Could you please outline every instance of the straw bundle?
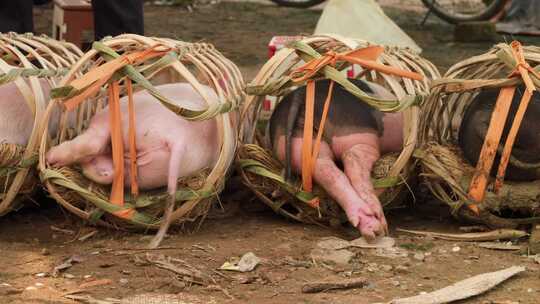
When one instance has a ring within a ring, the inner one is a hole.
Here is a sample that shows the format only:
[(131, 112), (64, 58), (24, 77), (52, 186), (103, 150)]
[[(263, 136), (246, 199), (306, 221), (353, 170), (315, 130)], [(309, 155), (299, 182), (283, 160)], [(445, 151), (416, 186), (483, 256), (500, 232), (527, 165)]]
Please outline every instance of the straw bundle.
[(22, 146), (11, 143), (0, 142), (0, 216), (5, 214), (17, 208), (24, 198), (32, 193), (38, 181), (34, 168), (37, 162), (38, 143), (42, 134), (39, 129), (49, 97), (44, 95), (44, 82), (40, 82), (37, 78), (44, 78), (48, 86), (53, 87), (67, 69), (79, 59), (82, 53), (75, 45), (69, 43), (56, 41), (45, 36), (35, 36), (30, 34), (0, 33), (0, 85), (4, 85), (12, 81), (24, 97), (28, 107), (32, 110), (34, 118), (32, 131), (26, 146)]
[[(237, 158), (238, 167), (245, 183), (261, 200), (275, 211), (287, 217), (300, 221), (314, 223), (334, 223), (346, 220), (340, 208), (319, 189), (315, 188), (312, 194), (301, 191), (299, 183), (290, 184), (285, 181), (282, 175), (282, 165), (272, 155), (260, 131), (262, 102), (266, 95), (277, 96), (278, 100), (292, 90), (294, 86), (303, 84), (291, 82), (291, 72), (305, 63), (331, 52), (340, 53), (372, 46), (368, 42), (335, 36), (313, 36), (293, 43), (280, 51), (266, 63), (248, 88), (248, 97), (242, 109), (241, 144)], [(327, 66), (313, 77), (333, 79), (359, 98), (359, 102), (366, 102), (378, 110), (389, 112), (403, 111), (404, 119), (404, 148), (400, 154), (384, 155), (376, 164), (372, 176), (375, 188), (385, 190), (379, 197), (384, 206), (398, 201), (407, 193), (404, 189), (411, 180), (414, 165), (411, 161), (411, 156), (416, 146), (422, 96), (428, 93), (431, 80), (439, 77), (439, 73), (433, 65), (409, 49), (386, 47), (377, 62), (389, 66), (417, 73), (425, 77), (420, 81), (390, 75), (373, 70), (363, 70), (360, 74), (359, 78), (380, 84), (385, 87), (398, 98), (394, 101), (380, 100), (369, 96), (347, 81), (341, 71), (350, 66), (349, 62), (337, 62), (336, 67)], [(315, 196), (320, 198), (319, 208), (314, 208), (306, 204)]]
[[(221, 148), (219, 160), (215, 166), (179, 181), (175, 207), (171, 222), (177, 224), (204, 218), (212, 203), (223, 187), (225, 178), (233, 159), (237, 141), (231, 111), (236, 111), (244, 96), (242, 76), (236, 66), (217, 51), (212, 45), (201, 43), (189, 43), (161, 38), (153, 38), (134, 35), (122, 35), (94, 43), (93, 48), (82, 57), (60, 83), (61, 87), (53, 91), (54, 103), (63, 103), (67, 98), (82, 96), (83, 101), (72, 111), (65, 110), (62, 114), (59, 131), (51, 138), (43, 138), (39, 149), (39, 166), (41, 179), (54, 199), (65, 208), (80, 217), (93, 223), (121, 228), (158, 228), (163, 217), (167, 193), (166, 188), (144, 192), (136, 197), (126, 192), (123, 205), (112, 203), (109, 198), (111, 187), (94, 184), (85, 178), (77, 167), (65, 168), (52, 168), (46, 163), (45, 155), (49, 148), (76, 136), (84, 130), (95, 113), (104, 107), (104, 102), (108, 88), (112, 82), (118, 81), (121, 95), (125, 94), (125, 87), (128, 77), (133, 83), (134, 90), (145, 89), (156, 97), (156, 102), (162, 102), (168, 109), (190, 120), (216, 119)], [(208, 107), (202, 111), (192, 111), (177, 105), (179, 101), (172, 102), (154, 93), (154, 85), (160, 82), (188, 82), (197, 92), (205, 92), (201, 86), (205, 85), (215, 90), (218, 100), (201, 93)], [(79, 90), (71, 85), (76, 83), (79, 74), (87, 75), (116, 60), (122, 64), (104, 78), (96, 80), (102, 82), (92, 94), (83, 96), (85, 90)], [(121, 217), (113, 215), (123, 211), (128, 211), (133, 215), (129, 217)], [(76, 115), (75, 124), (69, 124), (69, 115)], [(46, 119), (50, 119), (51, 105), (45, 113)], [(163, 81), (163, 75), (168, 75), (167, 80)], [(158, 54), (149, 57), (144, 54)]]
[[(514, 226), (523, 220), (512, 220), (500, 215), (505, 211), (511, 211), (513, 217), (518, 214), (533, 216), (540, 213), (540, 205), (537, 199), (540, 193), (539, 182), (506, 182), (498, 195), (492, 192), (488, 186), (484, 202), (481, 205), (483, 211), (480, 217), (472, 216), (463, 205), (470, 203), (468, 191), (475, 169), (465, 159), (457, 143), (459, 130), (465, 111), (482, 88), (499, 88), (518, 84), (522, 82), (520, 77), (507, 78), (516, 68), (516, 61), (512, 53), (512, 46), (507, 44), (498, 44), (484, 54), (467, 59), (452, 66), (442, 78), (434, 82), (432, 91), (423, 108), (424, 113), (419, 137), (424, 146), (415, 154), (419, 159), (424, 182), (438, 199), (449, 205), (456, 216), (460, 215), (495, 226)], [(540, 63), (540, 47), (526, 46), (523, 51), (526, 62), (537, 71)], [(540, 84), (540, 79), (532, 77), (534, 85), (538, 88)]]

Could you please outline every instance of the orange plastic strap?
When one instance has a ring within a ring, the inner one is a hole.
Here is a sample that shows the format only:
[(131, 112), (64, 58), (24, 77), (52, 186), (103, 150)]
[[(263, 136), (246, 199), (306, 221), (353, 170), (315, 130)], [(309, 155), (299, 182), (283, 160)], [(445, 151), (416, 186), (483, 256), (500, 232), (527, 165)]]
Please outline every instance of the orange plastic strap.
[(121, 114), (119, 100), (119, 87), (118, 82), (112, 82), (109, 87), (109, 111), (110, 121), (111, 139), (114, 176), (110, 198), (111, 203), (123, 206), (124, 204), (124, 153), (122, 133), (122, 129)]
[[(320, 121), (315, 144), (312, 143), (313, 139), (314, 108), (315, 92), (315, 85), (313, 81), (307, 83), (308, 86), (306, 96), (306, 115), (304, 129), (304, 134), (302, 152), (302, 173), (303, 187), (305, 191), (311, 192), (312, 188), (313, 172), (315, 164), (319, 154), (322, 138), (332, 96), (334, 84), (333, 80), (330, 83), (328, 94), (324, 104), (323, 112)], [(316, 209), (319, 206), (320, 202), (319, 198), (314, 198), (308, 204)], [(310, 125), (310, 129), (307, 129), (308, 120)], [(309, 111), (310, 115), (307, 114)]]
[(329, 64), (334, 66), (339, 61), (344, 61), (362, 66), (364, 69), (375, 70), (385, 74), (393, 75), (408, 78), (419, 81), (423, 80), (423, 76), (419, 73), (408, 71), (375, 62), (384, 51), (384, 48), (380, 46), (370, 46), (365, 48), (364, 48), (342, 53), (338, 53), (331, 51), (320, 57), (312, 60), (308, 62), (291, 73), (291, 79), (295, 82), (302, 82), (310, 79), (322, 69)]
[(330, 83), (328, 92), (327, 97), (325, 101), (322, 115), (318, 130), (317, 136), (313, 150), (311, 161), (313, 165), (316, 161), (318, 157), (323, 134), (325, 125), (327, 119), (329, 108), (332, 98), (333, 93), (334, 81), (331, 81)]
[(156, 45), (144, 51), (139, 51), (124, 55), (105, 63), (100, 66), (93, 69), (79, 78), (72, 81), (69, 85), (73, 87), (77, 91), (83, 90), (80, 94), (68, 99), (64, 103), (65, 108), (70, 111), (89, 97), (97, 93), (102, 86), (120, 69), (129, 64), (135, 64), (155, 57), (162, 56), (169, 52), (171, 49), (157, 50), (155, 49), (162, 45)]
[[(484, 198), (489, 176), (495, 155), (501, 139), (502, 134), (516, 87), (514, 86), (501, 89), (490, 123), (477, 167), (469, 188), (469, 196), (476, 204), (469, 205), (470, 209), (479, 214), (478, 204), (482, 202)], [(530, 67), (526, 61), (523, 52), (521, 44), (517, 41), (511, 42), (511, 48), (513, 56), (516, 61), (516, 68), (509, 77), (521, 77), (526, 87), (526, 90), (522, 98), (505, 143), (494, 186), (494, 192), (498, 193), (503, 185), (504, 177), (514, 143), (526, 110), (533, 93), (536, 89), (529, 73), (533, 74), (538, 79), (540, 79), (540, 74)]]
[(313, 168), (312, 158), (313, 134), (314, 112), (315, 89), (315, 85), (314, 81), (308, 81), (306, 91), (305, 114), (305, 118), (303, 134), (302, 155), (302, 182), (304, 191), (312, 192), (312, 180)]
[[(490, 121), (488, 129), (476, 168), (469, 189), (469, 195), (472, 200), (477, 203), (481, 202), (484, 198), (489, 176), (500, 140), (501, 138), (505, 123), (515, 91), (515, 87), (503, 87), (500, 92)], [(472, 211), (478, 214), (479, 210), (477, 204), (472, 204), (468, 206)]]
[[(334, 82), (331, 81), (328, 94), (325, 102), (316, 140), (313, 146), (314, 105), (315, 97), (315, 84), (312, 78), (322, 69), (328, 65), (336, 66), (337, 61), (345, 61), (359, 65), (367, 69), (376, 70), (383, 73), (393, 75), (409, 78), (416, 80), (422, 80), (423, 76), (417, 73), (407, 71), (388, 66), (375, 62), (384, 51), (384, 48), (380, 46), (372, 46), (343, 53), (329, 52), (319, 58), (311, 60), (301, 67), (295, 70), (291, 74), (291, 79), (295, 82), (300, 82), (307, 81), (305, 108), (305, 117), (302, 150), (302, 184), (304, 191), (312, 192), (313, 184), (313, 170), (320, 151), (320, 147), (334, 87)], [(319, 198), (315, 198), (308, 204), (314, 208), (319, 206)]]
[(136, 198), (139, 193), (138, 181), (137, 183), (138, 177), (137, 154), (136, 147), (136, 134), (135, 117), (135, 113), (133, 97), (133, 92), (131, 79), (127, 78), (126, 81), (126, 86), (128, 98), (129, 127), (129, 138), (130, 158), (130, 162), (131, 192)]
[(505, 143), (494, 186), (494, 192), (497, 194), (502, 187), (504, 182), (504, 177), (514, 143), (516, 138), (527, 108), (533, 93), (536, 89), (535, 85), (530, 77), (529, 72), (539, 78), (540, 75), (529, 66), (525, 59), (521, 45), (519, 42), (515, 41), (511, 43), (513, 55), (517, 62), (516, 70), (511, 73), (510, 77), (519, 76), (523, 79), (526, 89), (523, 95), (518, 109), (516, 113), (510, 130)]

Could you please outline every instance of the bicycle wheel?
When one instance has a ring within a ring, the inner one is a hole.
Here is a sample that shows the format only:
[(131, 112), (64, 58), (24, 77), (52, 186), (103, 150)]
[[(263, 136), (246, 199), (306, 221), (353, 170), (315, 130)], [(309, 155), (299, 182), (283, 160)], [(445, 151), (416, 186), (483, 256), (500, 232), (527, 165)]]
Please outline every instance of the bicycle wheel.
[(280, 6), (290, 7), (303, 8), (307, 8), (320, 4), (327, 0), (270, 0)]
[(474, 21), (486, 21), (493, 17), (503, 9), (508, 0), (422, 0), (423, 4), (434, 13), (438, 17), (452, 24)]

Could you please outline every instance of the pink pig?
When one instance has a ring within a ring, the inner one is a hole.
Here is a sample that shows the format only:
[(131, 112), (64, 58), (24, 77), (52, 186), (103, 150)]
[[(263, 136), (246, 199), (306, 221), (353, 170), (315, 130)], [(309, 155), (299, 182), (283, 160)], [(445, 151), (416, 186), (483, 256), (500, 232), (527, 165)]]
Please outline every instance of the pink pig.
[[(168, 193), (172, 196), (176, 192), (177, 180), (181, 177), (188, 176), (204, 168), (212, 168), (217, 162), (220, 152), (220, 143), (215, 119), (199, 121), (188, 121), (169, 110), (146, 91), (142, 91), (134, 94), (138, 180), (138, 184), (141, 190), (145, 190), (168, 186)], [(99, 184), (112, 184), (114, 174), (110, 143), (109, 110), (105, 108), (91, 119), (89, 127), (80, 135), (49, 150), (46, 156), (47, 162), (53, 166), (63, 166), (80, 163), (85, 176)], [(192, 110), (204, 110), (207, 106), (205, 100), (186, 82), (155, 86), (157, 90), (171, 101), (179, 101), (179, 105)], [(128, 133), (129, 122), (126, 96), (121, 99), (122, 124), (125, 158), (125, 185), (130, 187), (130, 175)], [(208, 87), (204, 87), (204, 93), (210, 98), (217, 98), (215, 92)], [(156, 240), (151, 246), (156, 247), (161, 240)], [(172, 202), (169, 207), (172, 211)]]

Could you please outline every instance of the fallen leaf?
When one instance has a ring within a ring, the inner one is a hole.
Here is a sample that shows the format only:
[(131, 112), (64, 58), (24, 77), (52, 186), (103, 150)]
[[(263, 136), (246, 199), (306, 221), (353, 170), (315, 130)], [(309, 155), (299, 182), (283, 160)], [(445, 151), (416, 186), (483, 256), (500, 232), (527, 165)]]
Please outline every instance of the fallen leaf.
[(243, 272), (248, 272), (254, 270), (256, 266), (260, 263), (261, 260), (254, 253), (250, 252), (249, 252), (245, 254), (244, 254), (238, 263), (225, 262), (220, 268), (222, 270), (236, 271)]
[(481, 274), (458, 282), (447, 287), (437, 290), (433, 292), (407, 298), (397, 299), (391, 301), (390, 304), (439, 304), (448, 303), (469, 298), (483, 293), (493, 288), (504, 281), (521, 272), (525, 271), (524, 267), (516, 266), (494, 272)]
[(458, 234), (440, 233), (424, 231), (408, 230), (398, 228), (397, 231), (403, 232), (411, 234), (424, 236), (428, 236), (445, 240), (458, 241), (492, 241), (508, 239), (516, 239), (524, 237), (530, 235), (525, 232), (520, 230), (504, 229), (500, 229), (486, 232), (468, 233)]

